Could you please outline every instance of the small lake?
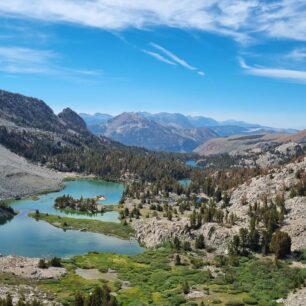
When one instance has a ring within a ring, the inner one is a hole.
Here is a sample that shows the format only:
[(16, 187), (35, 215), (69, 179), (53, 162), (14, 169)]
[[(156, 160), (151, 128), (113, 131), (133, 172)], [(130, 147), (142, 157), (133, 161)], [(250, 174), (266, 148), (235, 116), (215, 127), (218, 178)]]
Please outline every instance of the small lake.
[(187, 178), (186, 179), (182, 179), (178, 181), (183, 187), (188, 187), (192, 182), (192, 180)]
[(68, 194), (75, 198), (86, 197), (90, 198), (103, 195), (106, 199), (99, 203), (108, 204), (118, 204), (124, 190), (123, 184), (93, 180), (77, 180), (65, 182), (65, 188), (58, 192), (54, 192), (40, 196), (36, 199), (29, 198), (15, 201), (10, 204), (14, 209), (20, 212), (12, 221), (0, 226), (0, 253), (6, 255), (10, 254), (15, 255), (35, 257), (50, 257), (54, 256), (63, 257), (70, 257), (75, 255), (84, 254), (90, 251), (107, 252), (111, 252), (131, 255), (141, 252), (142, 249), (136, 240), (125, 240), (110, 236), (88, 232), (84, 232), (73, 230), (64, 231), (51, 225), (44, 221), (37, 221), (27, 216), (28, 212), (34, 212), (37, 208), (40, 212), (76, 218), (82, 218), (113, 222), (119, 222), (117, 212), (107, 212), (103, 214), (89, 215), (68, 213), (55, 209), (53, 206), (55, 198), (65, 194)]
[(193, 167), (197, 167), (197, 164), (195, 160), (188, 160), (184, 163), (188, 166)]
[(199, 168), (203, 169), (205, 166), (204, 167), (204, 162), (202, 159), (198, 164), (198, 161), (194, 160), (187, 160), (185, 163), (185, 165), (189, 166), (193, 168)]

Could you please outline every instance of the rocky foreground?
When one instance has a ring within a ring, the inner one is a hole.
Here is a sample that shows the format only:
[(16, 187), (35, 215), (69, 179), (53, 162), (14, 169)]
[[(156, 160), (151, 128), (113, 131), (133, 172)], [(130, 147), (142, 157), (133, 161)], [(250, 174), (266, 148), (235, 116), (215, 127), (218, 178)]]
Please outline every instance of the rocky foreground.
[(16, 256), (0, 256), (0, 273), (6, 275), (23, 279), (29, 280), (29, 285), (0, 284), (0, 298), (5, 298), (9, 294), (11, 295), (14, 306), (20, 299), (24, 299), (27, 302), (32, 302), (36, 299), (45, 305), (57, 305), (52, 294), (46, 292), (38, 288), (32, 284), (36, 281), (48, 279), (54, 279), (56, 280), (65, 275), (67, 272), (65, 268), (57, 267), (50, 267), (46, 269), (42, 269), (38, 267), (39, 259), (37, 258), (32, 258)]
[(49, 306), (60, 305), (54, 300), (54, 296), (43, 291), (33, 286), (27, 285), (1, 285), (0, 288), (0, 298), (6, 298), (7, 294), (9, 294), (12, 298), (13, 305), (17, 304), (19, 300), (23, 300), (29, 303), (31, 303), (35, 301), (35, 300), (38, 301), (44, 305)]
[(284, 305), (287, 306), (305, 306), (306, 296), (306, 287), (305, 287), (295, 292), (290, 292), (286, 300), (284, 300)]
[(46, 269), (42, 269), (38, 267), (38, 264), (40, 259), (36, 258), (32, 258), (16, 256), (2, 256), (0, 259), (0, 273), (7, 273), (12, 274), (16, 276), (28, 279), (36, 280), (51, 279), (58, 279), (66, 274), (66, 269), (59, 267), (50, 267)]

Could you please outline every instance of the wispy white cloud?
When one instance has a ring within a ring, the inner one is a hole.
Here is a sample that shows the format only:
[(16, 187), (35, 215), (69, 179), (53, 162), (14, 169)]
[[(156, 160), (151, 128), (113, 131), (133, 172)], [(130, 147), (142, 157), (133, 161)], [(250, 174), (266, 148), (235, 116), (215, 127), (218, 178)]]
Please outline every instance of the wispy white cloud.
[(239, 58), (239, 62), (241, 67), (245, 70), (245, 72), (251, 75), (272, 78), (281, 79), (302, 83), (306, 83), (306, 71), (302, 70), (294, 70), (278, 68), (271, 68), (263, 67), (251, 66), (247, 64), (246, 63), (242, 58)]
[(301, 40), (306, 41), (306, 11), (305, 0), (224, 0), (136, 0), (132, 1), (120, 0), (12, 0), (8, 1), (0, 1), (0, 15), (37, 19), (52, 22), (67, 22), (109, 30), (119, 30), (131, 27), (136, 28), (146, 28), (154, 26), (164, 26), (185, 29), (193, 29), (230, 36), (239, 41), (243, 42), (259, 35), (268, 37)]
[(70, 77), (68, 78), (76, 77), (81, 78), (96, 77), (101, 75), (101, 71), (92, 70), (84, 69), (73, 69), (59, 65), (56, 63), (60, 56), (60, 55), (50, 50), (41, 50), (12, 46), (8, 47), (0, 47), (0, 71), (10, 74), (37, 74), (50, 75), (56, 77)]
[(197, 70), (197, 68), (191, 65), (184, 60), (179, 57), (173, 53), (161, 46), (157, 44), (151, 42), (150, 45), (163, 53), (170, 58), (175, 62), (180, 65), (190, 70)]
[(162, 56), (161, 54), (154, 52), (145, 50), (141, 50), (144, 52), (152, 56), (161, 61), (171, 65), (179, 65), (187, 69), (192, 71), (196, 71), (200, 76), (205, 76), (204, 72), (199, 70), (198, 68), (191, 65), (185, 60), (179, 57), (175, 54), (167, 49), (155, 43), (150, 42), (150, 46), (152, 47), (163, 54)]
[(56, 57), (57, 57), (56, 53), (52, 51), (46, 50), (38, 50), (12, 46), (14, 47), (0, 47), (0, 60), (5, 61), (7, 61), (11, 63), (18, 63), (22, 62), (25, 63), (38, 64), (45, 63)]
[(297, 48), (293, 50), (288, 54), (286, 55), (286, 59), (287, 58), (299, 61), (304, 60), (306, 59), (306, 48)]
[(162, 62), (166, 63), (170, 65), (175, 65), (177, 64), (167, 59), (161, 55), (155, 52), (150, 51), (146, 50), (143, 50), (141, 51), (149, 55)]

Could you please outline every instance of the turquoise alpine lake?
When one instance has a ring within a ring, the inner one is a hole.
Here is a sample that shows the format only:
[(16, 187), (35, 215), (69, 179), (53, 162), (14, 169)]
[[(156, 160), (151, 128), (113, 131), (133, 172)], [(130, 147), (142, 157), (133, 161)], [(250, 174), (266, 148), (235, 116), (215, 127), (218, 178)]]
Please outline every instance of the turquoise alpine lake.
[(186, 179), (182, 179), (178, 181), (183, 187), (188, 187), (192, 182), (192, 180), (187, 178)]
[(195, 160), (187, 160), (185, 163), (186, 165), (195, 168), (193, 167), (197, 167), (197, 164)]
[(63, 257), (70, 257), (76, 255), (84, 254), (90, 251), (107, 252), (132, 255), (141, 252), (142, 249), (136, 240), (125, 240), (110, 236), (95, 233), (72, 230), (64, 230), (53, 226), (44, 221), (36, 221), (35, 219), (28, 217), (28, 213), (38, 210), (43, 213), (47, 213), (51, 214), (76, 218), (92, 219), (110, 222), (119, 222), (118, 216), (118, 212), (113, 211), (102, 214), (89, 215), (77, 213), (70, 213), (58, 210), (53, 207), (54, 201), (56, 198), (65, 194), (77, 198), (83, 197), (88, 198), (99, 196), (103, 196), (105, 200), (99, 202), (102, 204), (118, 204), (122, 196), (124, 189), (123, 184), (96, 180), (82, 180), (66, 181), (64, 188), (58, 192), (53, 192), (34, 198), (29, 198), (11, 202), (10, 204), (19, 214), (12, 220), (0, 226), (0, 253), (6, 255), (16, 255), (34, 257), (44, 257), (49, 258), (54, 256)]
[(191, 167), (194, 168), (198, 168), (203, 169), (204, 167), (204, 162), (202, 159), (200, 162), (195, 160), (187, 160), (185, 163), (186, 165)]

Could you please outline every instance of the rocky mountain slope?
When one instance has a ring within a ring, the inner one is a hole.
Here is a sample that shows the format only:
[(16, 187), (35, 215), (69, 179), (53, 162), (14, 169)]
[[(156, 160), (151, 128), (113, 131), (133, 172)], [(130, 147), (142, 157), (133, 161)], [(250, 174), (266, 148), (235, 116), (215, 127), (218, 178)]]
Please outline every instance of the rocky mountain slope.
[(193, 151), (199, 155), (206, 156), (226, 153), (235, 154), (242, 151), (253, 148), (257, 146), (262, 146), (268, 144), (272, 142), (278, 142), (279, 139), (285, 136), (285, 134), (259, 134), (255, 135), (246, 135), (234, 136), (222, 138), (215, 139), (201, 145)]
[[(143, 147), (153, 150), (159, 150), (181, 152), (190, 152), (198, 146), (205, 144), (208, 141), (220, 137), (226, 137), (234, 135), (246, 135), (274, 133), (290, 133), (294, 130), (278, 129), (263, 126), (256, 124), (252, 124), (241, 121), (230, 120), (222, 122), (219, 122), (211, 118), (200, 116), (188, 116), (178, 113), (158, 113), (154, 114), (146, 112), (139, 112), (137, 113), (123, 113), (115, 117), (104, 114), (89, 115), (84, 113), (79, 115), (86, 121), (89, 128), (94, 134), (103, 135), (125, 144)], [(156, 141), (159, 137), (161, 144)], [(122, 126), (118, 126), (121, 122)]]
[(0, 145), (0, 200), (3, 199), (13, 198), (19, 196), (23, 196), (32, 195), (43, 191), (56, 189), (59, 188), (64, 177), (64, 174), (30, 163), (24, 157), (19, 156)]
[(77, 114), (72, 110), (69, 108), (65, 108), (62, 112), (58, 114), (58, 118), (60, 118), (65, 125), (65, 126), (74, 131), (82, 133), (87, 133), (89, 132), (86, 125), (85, 121)]
[[(278, 167), (272, 169), (266, 174), (257, 176), (242, 184), (234, 188), (227, 191), (230, 198), (228, 205), (224, 206), (223, 200), (217, 203), (217, 207), (222, 210), (225, 216), (235, 215), (235, 224), (210, 222), (203, 222), (199, 228), (195, 229), (190, 228), (190, 219), (191, 211), (172, 218), (171, 220), (164, 215), (160, 214), (156, 217), (151, 215), (151, 217), (143, 217), (139, 219), (133, 219), (132, 224), (136, 232), (136, 237), (147, 246), (152, 247), (157, 246), (166, 241), (172, 241), (176, 236), (182, 241), (192, 241), (201, 234), (204, 236), (206, 247), (214, 249), (217, 253), (224, 254), (228, 252), (228, 245), (234, 235), (238, 234), (241, 228), (248, 228), (250, 223), (249, 205), (254, 206), (255, 202), (260, 207), (273, 204), (283, 197), (285, 212), (283, 221), (280, 225), (280, 230), (288, 233), (292, 240), (292, 250), (302, 250), (306, 248), (306, 194), (294, 194), (292, 190), (299, 190), (298, 187), (301, 182), (301, 177), (305, 177), (306, 162), (306, 158), (301, 158), (294, 162)], [(184, 197), (169, 193), (169, 198), (173, 201), (172, 205), (176, 205), (177, 201), (182, 201)], [(125, 206), (131, 209), (138, 205), (137, 202), (126, 199)], [(263, 224), (257, 224), (260, 231), (264, 229)], [(147, 212), (150, 206), (144, 206)], [(197, 196), (206, 197), (206, 195), (202, 194)]]
[(157, 122), (143, 116), (137, 113), (122, 113), (121, 115), (117, 116), (110, 120), (103, 126), (101, 126), (101, 133), (105, 136), (127, 145), (131, 145), (135, 146), (144, 147), (148, 149), (160, 151), (187, 152), (191, 152), (198, 144), (219, 136), (208, 128), (203, 128), (179, 129), (173, 125), (174, 126), (165, 126)]
[(293, 142), (302, 143), (306, 143), (306, 130), (302, 130), (302, 131), (289, 135), (286, 135), (286, 136), (279, 139), (280, 142)]
[(62, 123), (59, 119), (53, 112), (51, 108), (47, 104), (41, 100), (30, 97), (23, 96), (19, 94), (15, 94), (1, 90), (0, 93), (0, 124), (5, 126), (8, 121), (12, 124), (9, 126), (16, 126), (40, 129), (58, 132), (65, 128)]
[[(271, 167), (283, 164), (300, 155), (305, 151), (305, 142), (300, 142), (301, 138), (298, 135), (302, 133), (298, 133), (289, 136), (286, 134), (263, 134), (244, 136), (235, 136), (224, 138), (213, 139), (195, 149), (194, 152), (202, 156), (215, 156), (219, 154), (229, 154), (235, 162), (235, 166), (252, 167), (261, 167), (259, 168)], [(292, 140), (297, 140), (297, 142), (290, 141)]]
[(110, 179), (123, 179), (127, 177), (140, 177), (151, 180), (169, 175), (164, 169), (170, 170), (172, 175), (181, 178), (189, 171), (181, 161), (172, 154), (158, 153), (139, 148), (126, 146), (103, 136), (94, 135), (88, 130), (83, 119), (71, 109), (66, 109), (57, 116), (43, 101), (18, 94), (1, 91), (0, 98), (0, 144), (16, 154), (25, 157), (28, 161), (63, 172), (72, 172), (95, 175)]
[(41, 100), (3, 91), (0, 91), (0, 143), (15, 153), (20, 154), (31, 160), (38, 161), (43, 163), (49, 159), (48, 156), (64, 153), (68, 150), (92, 147), (97, 146), (120, 147), (118, 144), (104, 137), (96, 137), (87, 129), (86, 124), (80, 116), (70, 109), (66, 109), (57, 116), (47, 104)]
[(263, 206), (265, 202), (276, 201), (277, 197), (282, 196), (284, 197), (286, 213), (282, 229), (289, 234), (292, 240), (292, 248), (293, 250), (306, 248), (306, 197), (303, 195), (293, 194), (292, 191), (294, 187), (298, 186), (300, 179), (300, 175), (306, 170), (306, 158), (275, 169), (271, 169), (267, 175), (258, 176), (243, 184), (234, 190), (232, 194), (228, 211), (233, 212), (238, 216), (240, 226), (247, 226), (249, 222), (249, 214), (248, 216), (249, 205), (253, 205), (256, 203)]
[(114, 117), (108, 114), (96, 113), (92, 115), (91, 115), (84, 113), (79, 113), (80, 117), (85, 121), (88, 128), (92, 133), (97, 134), (101, 134), (102, 130), (101, 126), (103, 125), (109, 120), (113, 118)]

